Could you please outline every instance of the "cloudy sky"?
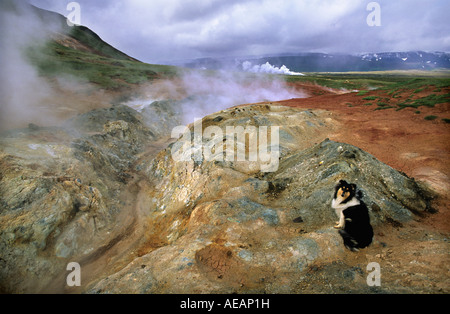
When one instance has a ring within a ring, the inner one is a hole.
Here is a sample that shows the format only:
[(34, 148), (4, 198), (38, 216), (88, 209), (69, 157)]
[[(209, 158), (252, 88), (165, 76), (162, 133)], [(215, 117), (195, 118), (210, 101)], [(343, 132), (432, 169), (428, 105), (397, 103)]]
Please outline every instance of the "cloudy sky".
[[(81, 10), (81, 24), (89, 27), (107, 42), (128, 54), (143, 61), (153, 63), (203, 57), (258, 55), (262, 54), (306, 52), (351, 53), (422, 50), (450, 52), (450, 23), (448, 17), (450, 10), (450, 0), (379, 0), (381, 26), (369, 26), (366, 19), (371, 12), (366, 9), (371, 0), (119, 0), (78, 0)], [(66, 16), (70, 13), (67, 9), (68, 0), (30, 0), (30, 3), (42, 8), (58, 12)]]

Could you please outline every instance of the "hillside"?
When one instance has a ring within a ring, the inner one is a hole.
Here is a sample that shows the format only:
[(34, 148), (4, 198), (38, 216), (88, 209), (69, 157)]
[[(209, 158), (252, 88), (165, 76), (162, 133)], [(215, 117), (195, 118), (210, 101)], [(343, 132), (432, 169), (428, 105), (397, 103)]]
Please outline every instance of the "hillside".
[(66, 18), (60, 14), (41, 9), (31, 5), (29, 8), (31, 14), (32, 14), (46, 24), (53, 25), (52, 30), (46, 30), (52, 32), (51, 36), (54, 36), (54, 41), (66, 47), (86, 52), (113, 59), (137, 61), (136, 59), (132, 58), (103, 41), (97, 34), (88, 28), (80, 25), (68, 26)]
[[(72, 76), (82, 81), (97, 84), (100, 88), (111, 89), (125, 88), (131, 85), (151, 80), (160, 77), (170, 76), (176, 74), (176, 68), (170, 66), (152, 65), (140, 62), (115, 48), (101, 39), (95, 32), (84, 26), (80, 25), (68, 26), (65, 17), (57, 13), (44, 10), (22, 2), (4, 1), (1, 5), (2, 13), (4, 17), (3, 26), (4, 32), (11, 32), (2, 38), (3, 44), (11, 46), (17, 45), (15, 38), (7, 36), (18, 32), (16, 37), (22, 40), (16, 52), (25, 55), (27, 61), (37, 68), (40, 75), (49, 78), (60, 77), (65, 75)], [(17, 28), (18, 24), (23, 26)]]
[(2, 1), (1, 6), (2, 37), (1, 65), (3, 69), (1, 76), (2, 114), (0, 118), (0, 130), (26, 126), (30, 122), (42, 125), (59, 125), (66, 119), (96, 108), (103, 108), (127, 99), (139, 92), (140, 84), (151, 84), (153, 80), (171, 78), (178, 74), (179, 68), (170, 66), (145, 64), (116, 49), (101, 39), (95, 32), (83, 26), (68, 26), (65, 19), (62, 15), (37, 8), (22, 2)]
[(124, 88), (130, 85), (144, 82), (176, 73), (176, 69), (168, 66), (145, 64), (123, 53), (102, 40), (96, 33), (84, 26), (67, 26), (66, 18), (61, 15), (34, 7), (32, 7), (32, 13), (46, 23), (50, 20), (53, 25), (52, 29), (47, 30), (50, 40), (41, 47), (30, 46), (28, 56), (34, 65), (38, 68), (41, 75), (52, 77), (67, 74), (97, 84), (102, 88), (111, 89)]

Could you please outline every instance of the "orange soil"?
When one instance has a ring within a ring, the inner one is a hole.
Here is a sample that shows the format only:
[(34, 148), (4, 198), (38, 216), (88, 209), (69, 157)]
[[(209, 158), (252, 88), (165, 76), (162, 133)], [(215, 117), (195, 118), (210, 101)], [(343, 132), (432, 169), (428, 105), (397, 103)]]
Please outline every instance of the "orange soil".
[[(335, 133), (330, 136), (331, 140), (352, 144), (370, 153), (383, 162), (415, 179), (425, 182), (440, 194), (433, 206), (439, 210), (438, 214), (430, 216), (427, 220), (428, 224), (443, 231), (450, 231), (450, 212), (448, 204), (450, 197), (450, 124), (443, 122), (442, 118), (450, 118), (450, 103), (438, 104), (433, 108), (423, 107), (417, 108), (407, 108), (397, 111), (393, 109), (373, 110), (378, 107), (375, 100), (372, 105), (365, 105), (371, 101), (362, 99), (368, 96), (380, 96), (388, 100), (390, 105), (395, 105), (401, 98), (393, 99), (383, 91), (372, 91), (363, 96), (358, 96), (356, 92), (351, 93), (337, 94), (326, 90), (323, 95), (300, 99), (294, 99), (277, 102), (277, 104), (294, 107), (313, 109), (323, 109), (333, 112), (340, 125)], [(311, 95), (317, 95), (318, 86), (308, 85), (302, 85), (295, 88), (303, 89)], [(432, 93), (433, 87), (429, 87), (413, 97), (423, 97)], [(423, 119), (430, 114), (439, 117), (432, 121)], [(448, 93), (449, 89), (441, 92)], [(420, 114), (415, 112), (420, 110)]]

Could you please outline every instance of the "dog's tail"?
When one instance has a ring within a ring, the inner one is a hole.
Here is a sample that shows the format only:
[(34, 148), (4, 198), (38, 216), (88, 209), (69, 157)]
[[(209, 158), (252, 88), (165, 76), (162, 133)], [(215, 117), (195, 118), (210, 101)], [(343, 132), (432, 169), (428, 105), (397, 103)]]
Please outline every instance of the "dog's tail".
[(343, 238), (345, 247), (354, 252), (360, 251), (359, 250), (360, 246), (357, 240), (349, 234), (344, 230), (339, 230), (339, 233), (342, 237)]

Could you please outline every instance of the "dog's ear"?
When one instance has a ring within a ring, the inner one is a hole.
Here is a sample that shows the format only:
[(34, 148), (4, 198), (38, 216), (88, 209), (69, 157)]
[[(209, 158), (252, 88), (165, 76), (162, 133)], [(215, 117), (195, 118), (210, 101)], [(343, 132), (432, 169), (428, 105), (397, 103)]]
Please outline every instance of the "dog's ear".
[(340, 180), (339, 183), (339, 185), (345, 185), (348, 183), (344, 180)]
[(352, 190), (352, 191), (356, 191), (356, 184), (352, 184), (350, 185)]

